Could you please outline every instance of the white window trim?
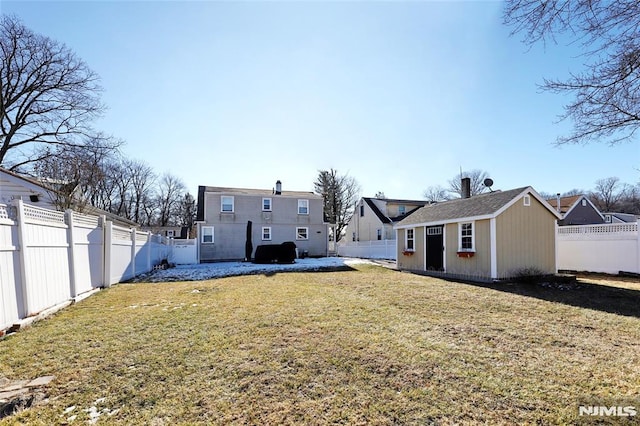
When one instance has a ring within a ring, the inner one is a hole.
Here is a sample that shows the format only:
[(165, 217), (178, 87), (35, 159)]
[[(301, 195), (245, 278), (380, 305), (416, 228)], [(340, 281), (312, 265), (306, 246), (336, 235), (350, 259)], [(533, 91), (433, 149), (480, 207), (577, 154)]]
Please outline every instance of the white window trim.
[(523, 205), (526, 206), (530, 206), (531, 204), (531, 199), (530, 195), (524, 195), (523, 200)]
[[(475, 241), (475, 229), (476, 231), (475, 221), (469, 221), (465, 222), (458, 222), (458, 252), (476, 252)], [(471, 224), (471, 243), (472, 247), (469, 249), (462, 249), (462, 227), (466, 224)]]
[[(272, 231), (271, 227), (262, 227), (262, 231), (261, 238), (262, 236), (262, 241), (268, 241), (272, 240)], [(268, 238), (265, 238), (265, 231), (269, 232), (268, 233)]]
[[(415, 228), (409, 228), (405, 230), (404, 237), (405, 243), (404, 248), (405, 246), (405, 251), (414, 252), (415, 252), (415, 234), (416, 236)], [(409, 248), (408, 241), (411, 240), (413, 244), (412, 243), (413, 248)], [(409, 231), (412, 231), (412, 237), (410, 240), (409, 235)]]
[[(308, 240), (309, 238), (309, 228), (307, 227), (296, 227), (296, 240)], [(306, 234), (306, 237), (304, 238), (300, 237), (299, 230), (302, 230), (300, 229), (304, 229)]]
[[(201, 229), (201, 243), (204, 244), (213, 244), (215, 241), (215, 227), (213, 226), (202, 226)], [(204, 240), (205, 234), (205, 229), (211, 229), (211, 239), (213, 239), (209, 242), (210, 241), (205, 242)]]
[[(221, 213), (233, 213), (235, 210), (235, 201), (234, 196), (221, 196), (220, 201), (220, 209)], [(231, 200), (231, 210), (224, 210), (224, 199), (226, 198), (230, 198)]]
[[(272, 206), (272, 198), (263, 198), (262, 201), (262, 205), (261, 207), (262, 211), (269, 212), (271, 212), (273, 207)], [(265, 201), (269, 200), (269, 208), (267, 209), (265, 209)]]
[[(298, 202), (298, 214), (301, 215), (308, 215), (309, 213), (310, 208), (309, 207), (309, 200), (307, 199), (299, 199)], [(306, 206), (305, 206), (307, 211), (303, 213), (301, 211), (301, 204), (306, 204)]]

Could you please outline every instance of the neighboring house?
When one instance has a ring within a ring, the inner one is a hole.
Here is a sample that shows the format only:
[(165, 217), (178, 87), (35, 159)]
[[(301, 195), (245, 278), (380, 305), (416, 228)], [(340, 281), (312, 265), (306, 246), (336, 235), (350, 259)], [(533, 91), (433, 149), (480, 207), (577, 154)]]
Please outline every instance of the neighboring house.
[(605, 223), (605, 218), (589, 199), (584, 195), (578, 195), (562, 197), (558, 196), (555, 198), (546, 200), (562, 217), (558, 221), (559, 226), (570, 225), (599, 224)]
[(374, 198), (362, 197), (356, 205), (354, 213), (346, 227), (344, 232), (343, 241), (347, 244), (351, 242), (377, 241), (382, 240), (395, 240), (396, 236), (392, 226), (397, 223), (428, 203), (427, 201), (417, 200), (407, 200)]
[(200, 262), (245, 259), (245, 247), (247, 240), (247, 224), (251, 221), (251, 241), (254, 254), (257, 245), (268, 244), (279, 244), (290, 240), (296, 244), (299, 253), (305, 252), (310, 256), (326, 256), (328, 248), (328, 224), (323, 221), (323, 198), (311, 192), (282, 191), (281, 181), (277, 181), (275, 190), (248, 189), (199, 186), (196, 217)]
[(633, 214), (623, 213), (607, 212), (603, 214), (605, 223), (633, 223), (638, 222), (638, 216)]
[(144, 226), (140, 229), (144, 231), (149, 231), (156, 235), (160, 235), (167, 238), (184, 239), (190, 239), (190, 228), (185, 226)]
[(460, 277), (474, 280), (487, 281), (512, 277), (527, 269), (544, 273), (556, 273), (556, 221), (560, 216), (531, 186), (511, 190), (491, 192), (470, 197), (452, 200), (424, 206), (396, 225), (397, 237), (397, 265), (399, 269), (424, 273), (434, 270), (438, 275)]
[[(8, 204), (13, 200), (21, 200), (26, 204), (52, 210), (59, 210), (54, 199), (55, 191), (47, 187), (35, 179), (23, 176), (17, 173), (1, 168), (0, 169), (0, 204)], [(138, 227), (137, 223), (130, 220), (97, 208), (90, 205), (83, 206), (82, 212), (90, 215), (103, 216), (117, 225), (125, 227)]]

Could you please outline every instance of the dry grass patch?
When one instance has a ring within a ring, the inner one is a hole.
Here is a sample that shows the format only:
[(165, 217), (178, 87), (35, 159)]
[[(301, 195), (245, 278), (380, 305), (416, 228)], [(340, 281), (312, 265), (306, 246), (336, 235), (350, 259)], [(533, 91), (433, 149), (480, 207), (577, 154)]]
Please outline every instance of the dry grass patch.
[[(580, 398), (623, 398), (640, 394), (640, 304), (636, 315), (621, 315), (540, 298), (522, 291), (506, 291), (395, 272), (380, 267), (362, 266), (350, 272), (297, 273), (227, 278), (202, 282), (118, 285), (64, 311), (50, 319), (0, 342), (0, 376), (27, 378), (53, 374), (58, 378), (49, 386), (49, 402), (0, 421), (5, 423), (62, 424), (75, 414), (75, 423), (89, 420), (88, 408), (103, 397), (96, 409), (105, 411), (98, 422), (108, 424), (358, 424), (575, 423)], [(579, 299), (588, 290), (579, 289), (571, 292)]]

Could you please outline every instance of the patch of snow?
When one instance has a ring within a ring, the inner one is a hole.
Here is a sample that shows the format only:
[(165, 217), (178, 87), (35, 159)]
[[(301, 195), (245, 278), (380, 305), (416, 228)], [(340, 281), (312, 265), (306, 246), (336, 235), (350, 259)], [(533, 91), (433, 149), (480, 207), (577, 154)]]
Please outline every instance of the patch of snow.
[(178, 265), (173, 268), (156, 270), (136, 278), (134, 282), (162, 282), (185, 281), (196, 281), (242, 275), (261, 274), (270, 274), (291, 271), (316, 271), (346, 267), (357, 264), (376, 264), (368, 259), (332, 257), (324, 258), (313, 258), (297, 259), (293, 264), (256, 264), (248, 262), (223, 262), (188, 265)]

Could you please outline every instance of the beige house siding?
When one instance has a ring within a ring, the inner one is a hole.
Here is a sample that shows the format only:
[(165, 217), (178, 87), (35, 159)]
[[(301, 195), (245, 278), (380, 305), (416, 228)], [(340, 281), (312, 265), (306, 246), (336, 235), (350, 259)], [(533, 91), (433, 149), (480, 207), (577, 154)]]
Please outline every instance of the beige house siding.
[(459, 227), (458, 223), (446, 224), (445, 235), (446, 239), (445, 244), (446, 255), (445, 272), (451, 274), (482, 278), (491, 276), (490, 230), (490, 220), (480, 220), (474, 222), (475, 253), (473, 257), (467, 258), (458, 257), (457, 253), (459, 249), (458, 245), (459, 235)]
[(424, 266), (425, 252), (424, 254), (425, 244), (424, 236), (425, 231), (425, 227), (416, 227), (414, 233), (415, 252), (411, 255), (402, 254), (405, 248), (405, 239), (406, 229), (399, 229), (397, 238), (397, 266), (399, 269), (415, 271), (424, 271)]
[[(355, 237), (355, 241), (374, 241), (378, 240), (377, 236), (378, 230), (381, 230), (381, 239), (395, 239), (395, 234), (391, 224), (383, 224), (375, 213), (365, 201), (361, 200), (356, 207), (352, 218), (345, 229), (344, 239), (348, 242), (353, 242)], [(361, 209), (363, 207), (364, 213), (361, 217)]]
[(523, 268), (533, 267), (545, 273), (556, 273), (555, 256), (555, 218), (535, 197), (530, 196), (530, 206), (524, 206), (523, 199), (519, 199), (499, 216), (496, 220), (497, 260), (498, 278), (509, 278)]

